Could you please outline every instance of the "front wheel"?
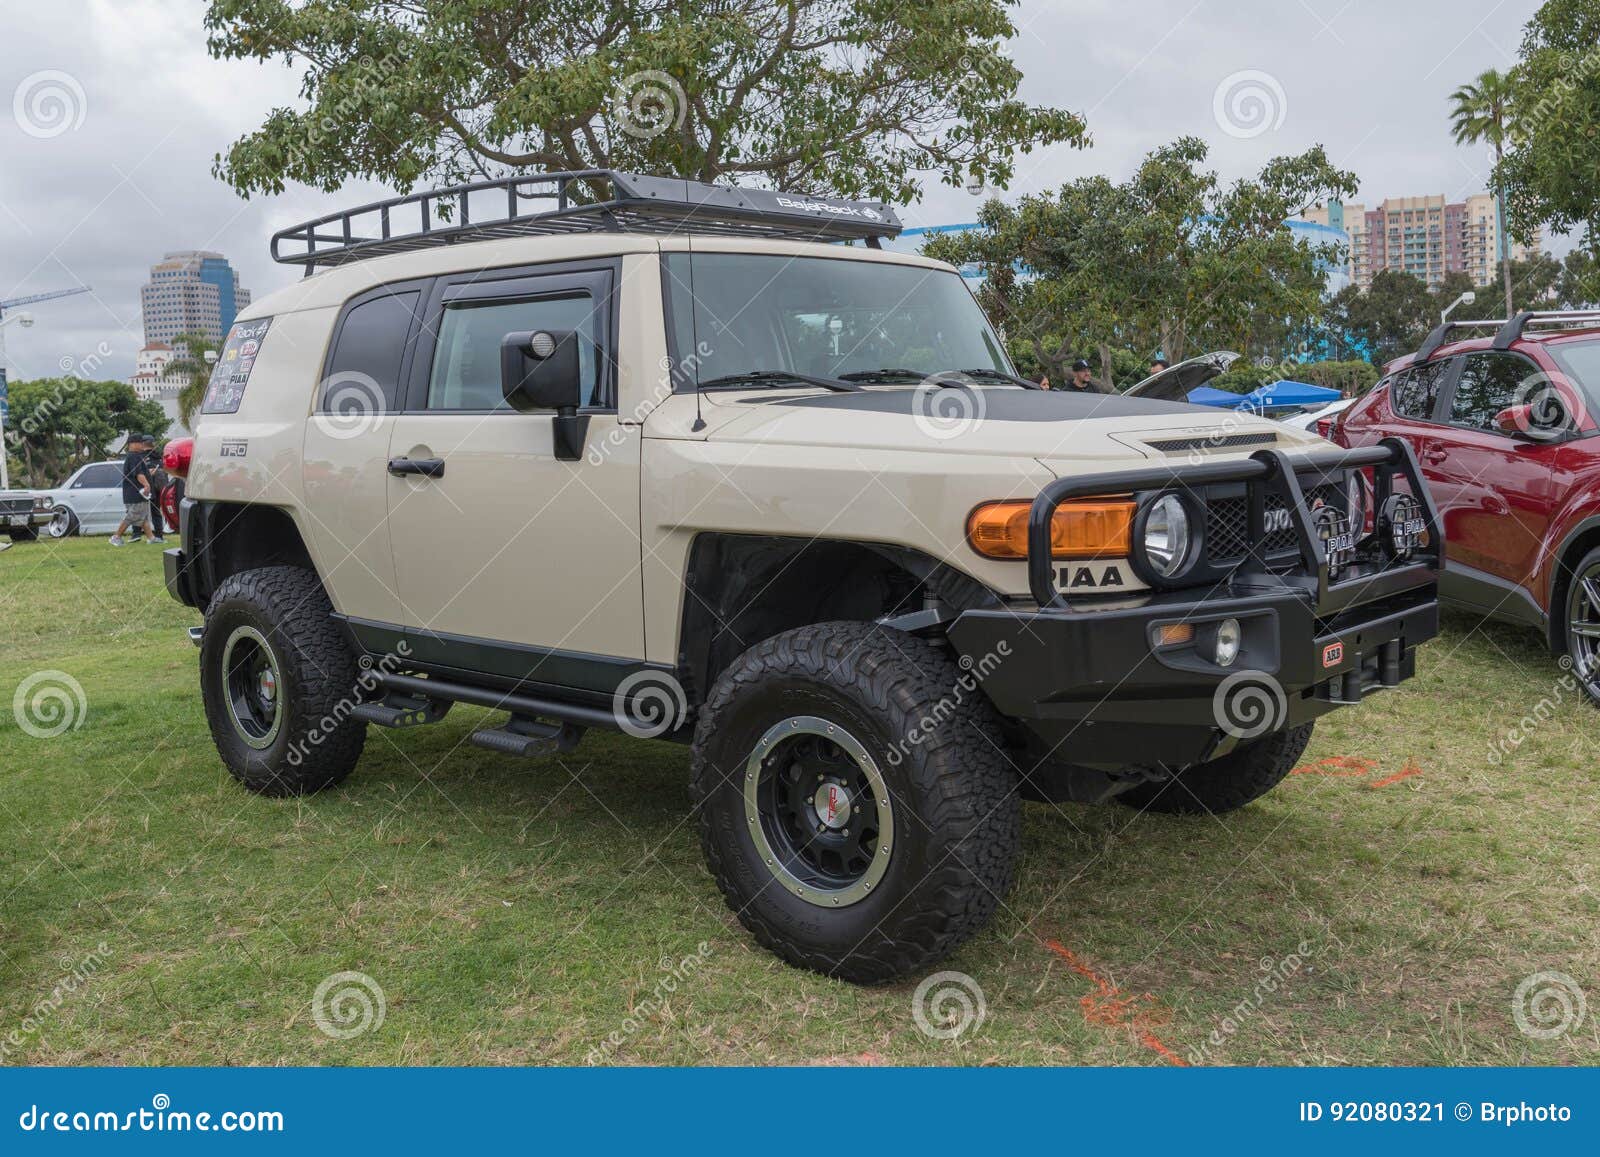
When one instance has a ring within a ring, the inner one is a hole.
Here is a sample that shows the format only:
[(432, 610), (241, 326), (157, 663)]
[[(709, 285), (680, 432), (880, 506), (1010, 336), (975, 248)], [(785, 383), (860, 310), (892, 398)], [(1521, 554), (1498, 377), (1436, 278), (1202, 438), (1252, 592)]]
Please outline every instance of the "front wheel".
[(10, 539), (14, 542), (32, 542), (38, 539), (38, 529), (31, 527), (24, 527), (12, 528), (8, 531)]
[(270, 796), (302, 795), (342, 782), (354, 767), (364, 746), (366, 725), (349, 717), (357, 696), (357, 661), (332, 615), (331, 605), (316, 575), (302, 568), (281, 566), (251, 570), (228, 577), (218, 588), (207, 610), (199, 664), (205, 711), (217, 749), (230, 773), (251, 791)]
[(691, 787), (707, 862), (730, 907), (758, 941), (792, 964), (858, 983), (883, 983), (933, 964), (985, 923), (1012, 881), (1020, 843), (1020, 803), (1015, 776), (1002, 751), (992, 710), (975, 680), (930, 643), (872, 624), (837, 622), (802, 628), (765, 640), (740, 657), (718, 679), (700, 713), (693, 746)]
[(1297, 764), (1311, 738), (1314, 724), (1309, 724), (1275, 733), (1213, 760), (1187, 768), (1167, 780), (1145, 783), (1115, 797), (1118, 802), (1143, 810), (1169, 814), (1223, 814), (1242, 807), (1271, 791)]
[(51, 539), (62, 539), (77, 534), (80, 526), (77, 516), (68, 506), (57, 507), (45, 531)]

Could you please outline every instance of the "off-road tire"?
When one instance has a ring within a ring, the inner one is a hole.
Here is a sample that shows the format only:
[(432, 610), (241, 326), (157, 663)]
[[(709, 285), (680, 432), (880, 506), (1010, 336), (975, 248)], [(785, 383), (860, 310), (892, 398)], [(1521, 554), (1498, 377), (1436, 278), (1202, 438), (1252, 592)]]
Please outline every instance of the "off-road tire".
[(1272, 790), (1297, 764), (1311, 738), (1314, 724), (1309, 724), (1277, 732), (1216, 759), (1187, 768), (1170, 780), (1146, 783), (1115, 797), (1119, 803), (1142, 810), (1177, 815), (1224, 814), (1245, 806)]
[[(796, 629), (761, 642), (736, 659), (719, 677), (699, 713), (693, 742), (691, 792), (707, 864), (732, 911), (761, 944), (792, 964), (860, 984), (886, 983), (937, 962), (986, 923), (1012, 882), (1019, 854), (1021, 809), (1016, 777), (1000, 745), (998, 721), (975, 679), (935, 645), (891, 629), (855, 622), (833, 622)], [(744, 793), (747, 760), (763, 735), (777, 723), (807, 715), (847, 728), (870, 754), (887, 789), (894, 825), (887, 868), (872, 890), (842, 907), (824, 907), (800, 898), (767, 866), (750, 831)]]
[[(309, 794), (341, 782), (354, 767), (364, 747), (366, 724), (348, 717), (349, 708), (356, 702), (357, 660), (332, 615), (332, 607), (317, 575), (301, 567), (277, 566), (246, 571), (227, 578), (217, 589), (206, 612), (199, 666), (204, 707), (215, 744), (230, 773), (250, 791), (273, 797)], [(266, 748), (251, 747), (236, 724), (222, 669), (228, 639), (241, 628), (252, 628), (264, 638), (277, 667), (278, 728)]]

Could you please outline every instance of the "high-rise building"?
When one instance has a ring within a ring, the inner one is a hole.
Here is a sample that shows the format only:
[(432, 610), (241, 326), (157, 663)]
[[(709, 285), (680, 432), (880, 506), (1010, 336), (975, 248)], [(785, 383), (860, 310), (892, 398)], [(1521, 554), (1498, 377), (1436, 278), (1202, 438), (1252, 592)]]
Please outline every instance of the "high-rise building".
[(150, 281), (141, 290), (145, 343), (172, 343), (183, 333), (198, 332), (220, 342), (240, 310), (250, 303), (250, 293), (240, 286), (238, 276), (222, 254), (205, 251), (170, 252), (151, 269)]
[[(1331, 203), (1308, 210), (1301, 218), (1315, 223), (1343, 227), (1350, 237), (1349, 270), (1350, 280), (1365, 289), (1379, 270), (1388, 269), (1411, 273), (1434, 287), (1450, 272), (1465, 272), (1477, 286), (1494, 284), (1499, 270), (1500, 225), (1493, 194), (1475, 194), (1460, 202), (1447, 202), (1443, 195), (1389, 198), (1370, 211), (1360, 204)], [(1541, 239), (1536, 233), (1530, 245), (1510, 244), (1512, 260), (1526, 260), (1540, 253)]]

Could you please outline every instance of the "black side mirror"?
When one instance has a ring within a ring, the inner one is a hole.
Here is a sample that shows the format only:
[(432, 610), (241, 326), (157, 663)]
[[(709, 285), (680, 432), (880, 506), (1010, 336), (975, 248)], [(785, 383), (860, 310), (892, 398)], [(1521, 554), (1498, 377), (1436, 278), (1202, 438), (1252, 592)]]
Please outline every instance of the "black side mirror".
[(556, 458), (563, 460), (578, 460), (582, 455), (589, 416), (576, 413), (582, 402), (582, 378), (578, 333), (572, 330), (537, 330), (510, 333), (503, 338), (501, 349), (502, 388), (507, 403), (520, 413), (555, 410), (554, 436)]

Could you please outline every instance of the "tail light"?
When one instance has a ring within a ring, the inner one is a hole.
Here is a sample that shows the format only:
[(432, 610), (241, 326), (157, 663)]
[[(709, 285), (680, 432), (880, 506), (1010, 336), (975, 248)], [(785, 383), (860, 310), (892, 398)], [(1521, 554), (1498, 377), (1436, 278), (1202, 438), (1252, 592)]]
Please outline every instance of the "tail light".
[(1322, 418), (1315, 419), (1313, 423), (1317, 435), (1325, 439), (1331, 439), (1335, 418), (1331, 416)]
[(170, 441), (164, 449), (162, 461), (165, 470), (172, 475), (186, 478), (192, 461), (194, 442), (193, 437), (182, 437)]

